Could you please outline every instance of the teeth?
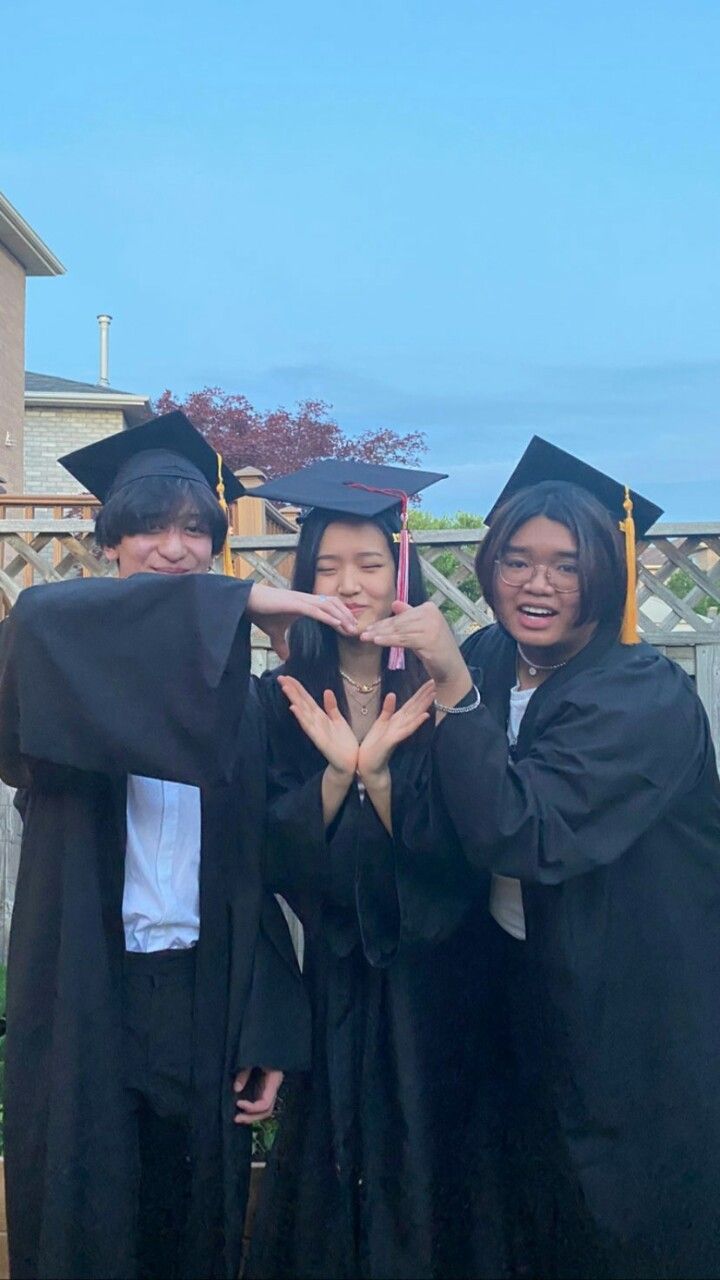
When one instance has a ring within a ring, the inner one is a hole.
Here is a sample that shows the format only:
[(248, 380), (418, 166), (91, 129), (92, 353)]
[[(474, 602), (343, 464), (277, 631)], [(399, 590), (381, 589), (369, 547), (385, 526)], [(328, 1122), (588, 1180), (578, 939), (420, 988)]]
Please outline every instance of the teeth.
[(553, 610), (522, 606), (521, 611), (532, 616), (548, 617), (553, 616), (554, 612)]

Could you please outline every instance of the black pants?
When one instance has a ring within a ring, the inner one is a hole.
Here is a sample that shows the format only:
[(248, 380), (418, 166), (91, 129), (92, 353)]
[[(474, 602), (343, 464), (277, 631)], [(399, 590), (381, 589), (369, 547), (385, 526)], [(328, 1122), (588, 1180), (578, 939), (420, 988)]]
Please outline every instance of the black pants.
[(138, 1202), (137, 1258), (139, 1280), (183, 1280), (184, 1234), (188, 1213), (192, 1173), (189, 1144), (192, 1084), (195, 953), (190, 949), (125, 955), (123, 989), (123, 1022), (126, 1084), (130, 1119), (137, 1136)]

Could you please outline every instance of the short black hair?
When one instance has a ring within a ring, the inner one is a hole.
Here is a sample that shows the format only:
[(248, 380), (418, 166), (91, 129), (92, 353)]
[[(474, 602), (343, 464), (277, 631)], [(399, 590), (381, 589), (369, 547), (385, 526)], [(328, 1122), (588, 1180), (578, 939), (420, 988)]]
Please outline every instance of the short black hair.
[(486, 602), (494, 609), (494, 585), (496, 562), (520, 527), (535, 517), (544, 516), (565, 526), (576, 541), (581, 592), (580, 609), (576, 626), (593, 621), (621, 626), (626, 596), (627, 574), (623, 538), (617, 524), (603, 505), (585, 489), (575, 484), (550, 480), (521, 490), (511, 496), (493, 516), (492, 524), (476, 555), (475, 568)]
[[(348, 715), (348, 708), (344, 684), (340, 676), (337, 636), (333, 629), (308, 618), (300, 618), (292, 625), (289, 637), (289, 657), (285, 666), (285, 671), (299, 679), (321, 705), (324, 689), (331, 689), (335, 694), (342, 713)], [(374, 524), (385, 537), (397, 572), (399, 548), (393, 537), (400, 532), (400, 516), (396, 507), (373, 517), (336, 513), (316, 507), (303, 522), (297, 548), (292, 583), (293, 589), (313, 593), (315, 586), (316, 566), (322, 538), (328, 526), (335, 523), (363, 525)], [(391, 671), (387, 665), (389, 648), (382, 651), (382, 696), (393, 691), (397, 696), (398, 705), (402, 705), (428, 678), (420, 660), (409, 650), (405, 651), (405, 669)], [(427, 599), (417, 552), (411, 542), (409, 561), (409, 584), (408, 597), (410, 605), (419, 605)]]
[(228, 531), (227, 517), (209, 486), (181, 478), (162, 476), (148, 476), (123, 486), (114, 493), (99, 511), (95, 526), (95, 541), (101, 547), (115, 548), (124, 537), (146, 532), (158, 526), (164, 528), (181, 522), (191, 516), (197, 518), (200, 528), (211, 537), (213, 555), (217, 555), (223, 547)]

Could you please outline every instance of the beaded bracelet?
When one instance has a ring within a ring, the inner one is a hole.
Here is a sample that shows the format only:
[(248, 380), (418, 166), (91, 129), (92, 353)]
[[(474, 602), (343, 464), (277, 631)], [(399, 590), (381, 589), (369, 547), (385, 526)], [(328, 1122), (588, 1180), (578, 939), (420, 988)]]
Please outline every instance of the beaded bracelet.
[(480, 706), (482, 701), (480, 692), (476, 685), (472, 686), (476, 696), (474, 702), (468, 705), (450, 707), (442, 704), (435, 700), (433, 704), (436, 710), (451, 715), (468, 713), (475, 710)]

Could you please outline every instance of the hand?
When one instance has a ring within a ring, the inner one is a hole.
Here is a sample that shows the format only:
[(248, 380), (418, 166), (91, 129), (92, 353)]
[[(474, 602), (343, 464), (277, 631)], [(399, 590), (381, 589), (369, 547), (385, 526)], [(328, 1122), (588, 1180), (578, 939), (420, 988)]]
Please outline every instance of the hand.
[(415, 608), (396, 600), (392, 606), (393, 616), (374, 623), (361, 633), (360, 639), (385, 647), (397, 646), (412, 649), (422, 662), (428, 674), (435, 682), (437, 689), (436, 696), (442, 701), (440, 686), (447, 686), (454, 689), (463, 686), (459, 698), (472, 687), (472, 680), (453, 635), (440, 610), (429, 601)]
[(310, 617), (347, 635), (357, 636), (357, 623), (352, 613), (337, 597), (317, 595), (253, 583), (248, 600), (248, 615), (255, 624), (267, 634), (276, 653), (283, 660), (288, 657), (287, 632), (294, 619), (303, 616)]
[(386, 770), (392, 753), (399, 744), (408, 738), (430, 718), (430, 709), (435, 693), (435, 683), (431, 680), (424, 683), (400, 709), (396, 710), (396, 694), (390, 693), (385, 697), (381, 711), (359, 748), (357, 770), (366, 786)]
[[(239, 1113), (235, 1117), (235, 1123), (247, 1125), (269, 1118), (273, 1113), (279, 1089), (284, 1077), (283, 1071), (266, 1068), (250, 1068), (244, 1069), (237, 1073), (233, 1087), (235, 1093), (239, 1095), (236, 1100), (236, 1107)], [(242, 1097), (244, 1091), (253, 1096)]]
[(303, 730), (328, 762), (332, 770), (346, 778), (353, 778), (357, 769), (358, 743), (352, 728), (340, 713), (335, 695), (329, 689), (324, 692), (322, 709), (297, 679), (290, 676), (278, 676), (278, 682), (290, 704), (290, 710)]

